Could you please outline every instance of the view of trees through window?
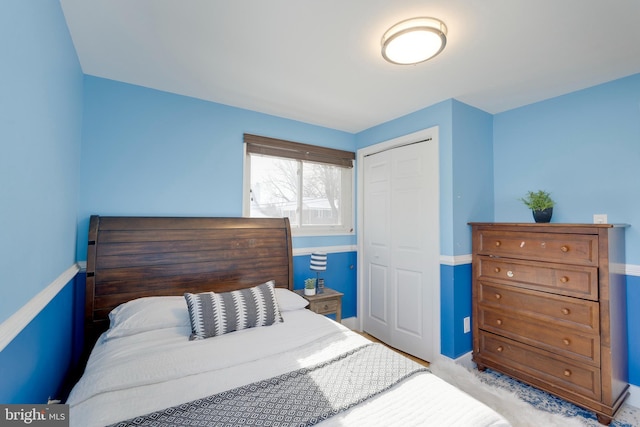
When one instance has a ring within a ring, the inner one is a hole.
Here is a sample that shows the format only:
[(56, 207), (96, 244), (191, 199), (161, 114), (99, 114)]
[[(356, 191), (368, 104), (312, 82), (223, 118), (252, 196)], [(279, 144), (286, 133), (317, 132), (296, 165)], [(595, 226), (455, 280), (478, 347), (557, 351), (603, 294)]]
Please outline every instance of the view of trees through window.
[(251, 168), (251, 188), (250, 217), (289, 217), (292, 227), (338, 225), (342, 224), (341, 203), (343, 183), (343, 174), (350, 174), (350, 169), (337, 166), (275, 157), (251, 154), (250, 158)]

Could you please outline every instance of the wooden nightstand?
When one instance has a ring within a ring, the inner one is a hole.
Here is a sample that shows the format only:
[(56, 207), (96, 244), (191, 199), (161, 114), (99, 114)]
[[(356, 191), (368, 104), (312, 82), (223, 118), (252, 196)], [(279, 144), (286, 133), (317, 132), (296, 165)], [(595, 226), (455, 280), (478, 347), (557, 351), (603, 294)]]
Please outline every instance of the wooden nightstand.
[(341, 299), (344, 294), (324, 286), (324, 292), (322, 293), (310, 296), (304, 295), (304, 289), (301, 289), (294, 291), (310, 302), (307, 308), (319, 314), (335, 314), (337, 323), (341, 323), (342, 308)]

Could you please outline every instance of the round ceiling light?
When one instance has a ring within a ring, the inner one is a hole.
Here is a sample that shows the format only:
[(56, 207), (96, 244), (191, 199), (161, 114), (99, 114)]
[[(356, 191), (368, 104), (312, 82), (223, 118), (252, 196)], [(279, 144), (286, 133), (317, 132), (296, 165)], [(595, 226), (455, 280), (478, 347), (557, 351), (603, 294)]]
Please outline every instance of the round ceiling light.
[(432, 58), (438, 54), (444, 49), (446, 42), (447, 27), (443, 22), (437, 19), (428, 17), (408, 19), (397, 23), (384, 33), (381, 41), (382, 47), (382, 56), (388, 61), (395, 64), (404, 65), (411, 65), (426, 61)]

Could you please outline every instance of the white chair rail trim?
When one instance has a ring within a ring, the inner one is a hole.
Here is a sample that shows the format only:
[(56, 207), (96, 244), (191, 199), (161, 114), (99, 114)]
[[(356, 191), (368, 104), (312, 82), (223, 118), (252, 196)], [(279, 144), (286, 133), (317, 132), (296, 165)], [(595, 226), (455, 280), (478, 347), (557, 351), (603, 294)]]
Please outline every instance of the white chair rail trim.
[(0, 352), (26, 327), (75, 276), (80, 270), (78, 263), (75, 263), (65, 271), (51, 283), (0, 325)]
[(357, 247), (354, 245), (347, 245), (343, 246), (337, 246), (317, 247), (299, 248), (295, 248), (291, 251), (293, 256), (298, 256), (309, 255), (314, 252), (334, 253), (349, 252), (353, 252), (357, 250)]
[(456, 256), (440, 255), (440, 263), (444, 265), (455, 266), (467, 264), (472, 264), (472, 254), (466, 255), (460, 255)]
[(624, 273), (625, 274), (629, 276), (640, 276), (640, 265), (631, 265), (627, 264)]

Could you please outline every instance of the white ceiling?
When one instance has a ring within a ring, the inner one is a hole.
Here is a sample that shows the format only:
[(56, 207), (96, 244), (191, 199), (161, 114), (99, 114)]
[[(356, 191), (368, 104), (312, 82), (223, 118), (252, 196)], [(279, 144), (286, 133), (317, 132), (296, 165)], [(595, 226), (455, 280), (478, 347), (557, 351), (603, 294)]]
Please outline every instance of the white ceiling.
[[(490, 113), (496, 113), (640, 72), (640, 0), (211, 0), (60, 0), (84, 73), (355, 133), (453, 97)], [(437, 58), (414, 66), (399, 66), (386, 63), (380, 55), (380, 39), (385, 30), (400, 20), (418, 16), (433, 16), (445, 22), (448, 28), (447, 47)]]

